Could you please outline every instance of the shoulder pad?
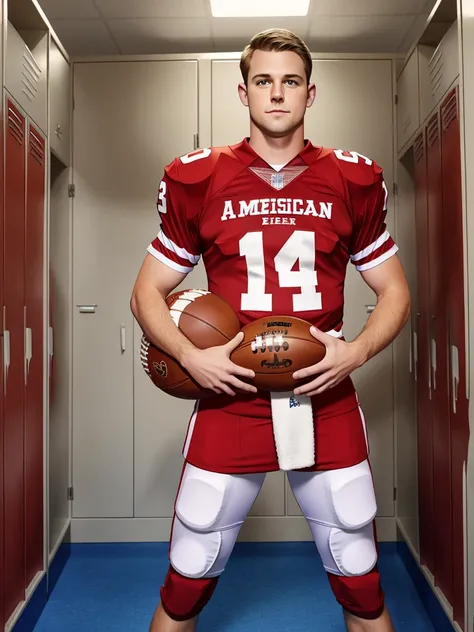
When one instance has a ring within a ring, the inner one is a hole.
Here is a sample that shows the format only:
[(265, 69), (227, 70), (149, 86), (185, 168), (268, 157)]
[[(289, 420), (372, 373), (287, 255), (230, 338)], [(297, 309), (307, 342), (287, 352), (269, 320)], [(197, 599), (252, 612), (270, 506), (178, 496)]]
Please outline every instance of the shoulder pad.
[(337, 149), (334, 149), (332, 155), (334, 161), (342, 173), (345, 179), (353, 183), (365, 186), (370, 186), (379, 180), (383, 170), (375, 161), (357, 152)]
[(205, 181), (210, 177), (221, 154), (226, 153), (230, 154), (232, 150), (227, 146), (223, 147), (215, 147), (203, 149), (198, 149), (183, 156), (177, 158), (165, 167), (165, 172), (171, 179), (183, 184), (196, 184)]

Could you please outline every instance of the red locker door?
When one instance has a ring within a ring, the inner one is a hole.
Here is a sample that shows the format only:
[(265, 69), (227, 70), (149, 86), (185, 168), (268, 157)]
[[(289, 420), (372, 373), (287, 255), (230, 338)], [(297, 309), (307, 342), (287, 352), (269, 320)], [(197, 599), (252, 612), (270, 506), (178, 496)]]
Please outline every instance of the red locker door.
[[(4, 295), (4, 257), (0, 255), (0, 630), (4, 629), (5, 622), (4, 611), (4, 524), (3, 474), (4, 462), (3, 456), (4, 452), (3, 438), (4, 432), (4, 374), (3, 370), (4, 362), (3, 317)], [(3, 191), (3, 145), (4, 136), (3, 129), (4, 121), (2, 104), (0, 99), (0, 191)], [(0, 197), (0, 244), (3, 253), (4, 245), (4, 222), (3, 193)]]
[(438, 113), (430, 119), (427, 129), (428, 198), (430, 257), (430, 325), (432, 406), (433, 416), (433, 466), (434, 508), (432, 529), (434, 538), (435, 562), (433, 572), (437, 584), (451, 604), (453, 599), (452, 554), (450, 429), (449, 416), (448, 371), (448, 328), (446, 308), (446, 239), (443, 215), (443, 200), (440, 119)]
[(25, 571), (26, 587), (30, 584), (37, 572), (43, 570), (43, 514), (43, 379), (44, 371), (43, 342), (44, 330), (43, 305), (44, 267), (43, 258), (45, 186), (45, 142), (40, 132), (30, 123), (28, 133), (27, 174), (26, 181), (27, 193), (26, 216), (26, 267), (27, 273), (25, 283), (26, 313), (26, 328), (25, 332), (26, 354), (25, 429)]
[(24, 395), (25, 379), (24, 330), (25, 238), (25, 118), (9, 100), (7, 104), (5, 139), (5, 202), (4, 225), (4, 277), (5, 329), (9, 338), (10, 356), (9, 365), (6, 369), (4, 404), (4, 510), (5, 514), (4, 557), (5, 582), (4, 587), (5, 619), (9, 618), (17, 606), (25, 597), (24, 561), (25, 556), (24, 519)]
[(464, 555), (463, 538), (464, 530), (463, 507), (463, 473), (467, 460), (467, 452), (469, 437), (468, 402), (466, 396), (465, 313), (463, 242), (463, 221), (461, 171), (460, 127), (457, 89), (454, 89), (442, 103), (442, 151), (445, 222), (444, 231), (447, 255), (444, 260), (448, 275), (447, 292), (447, 302), (449, 319), (450, 377), (449, 382), (450, 390), (452, 492), (452, 503), (454, 587), (454, 598), (453, 605), (455, 621), (463, 628), (464, 622)]
[(433, 474), (432, 451), (432, 424), (430, 384), (429, 317), (429, 242), (427, 180), (426, 144), (424, 132), (417, 137), (414, 147), (416, 201), (415, 206), (417, 257), (417, 286), (415, 331), (417, 337), (416, 344), (417, 414), (418, 442), (419, 515), (420, 555), (421, 563), (432, 569), (434, 568), (433, 515)]

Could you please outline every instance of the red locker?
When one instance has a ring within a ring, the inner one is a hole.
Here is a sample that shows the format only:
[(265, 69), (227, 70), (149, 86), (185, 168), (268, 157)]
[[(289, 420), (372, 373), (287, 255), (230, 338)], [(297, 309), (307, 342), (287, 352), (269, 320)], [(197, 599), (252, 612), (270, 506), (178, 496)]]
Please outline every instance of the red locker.
[(421, 563), (432, 570), (434, 565), (433, 514), (433, 473), (432, 450), (432, 424), (430, 382), (429, 314), (429, 300), (430, 296), (429, 279), (429, 247), (426, 142), (424, 133), (417, 137), (414, 145), (415, 175), (416, 194), (415, 209), (417, 252), (417, 289), (415, 327), (417, 337), (416, 348), (417, 364), (416, 368), (417, 390), (418, 448), (419, 512), (420, 549)]
[(445, 223), (444, 236), (446, 244), (446, 255), (444, 259), (447, 275), (446, 301), (448, 314), (448, 341), (450, 352), (449, 379), (452, 485), (453, 565), (454, 569), (453, 576), (454, 587), (453, 598), (454, 619), (462, 628), (464, 624), (464, 566), (463, 473), (467, 460), (467, 452), (469, 437), (468, 402), (466, 396), (465, 312), (463, 244), (463, 230), (460, 131), (458, 99), (456, 87), (446, 98), (441, 105), (442, 129), (443, 199), (445, 214)]
[(4, 594), (5, 616), (7, 621), (20, 601), (25, 598), (25, 577), (24, 573), (25, 551), (24, 524), (24, 434), (25, 336), (24, 314), (25, 280), (25, 118), (9, 100), (6, 107), (5, 152), (4, 267), (5, 335), (4, 343), (8, 344), (9, 337), (10, 359), (6, 373), (4, 403), (4, 502), (5, 522), (4, 545)]
[(434, 511), (433, 531), (435, 555), (433, 573), (435, 577), (435, 583), (442, 591), (451, 604), (453, 598), (451, 496), (451, 470), (448, 377), (448, 326), (446, 306), (446, 233), (443, 210), (443, 184), (441, 146), (440, 118), (437, 112), (428, 122), (427, 132), (428, 205), (429, 221), (430, 319), (431, 380), (432, 402)]
[(36, 574), (43, 569), (43, 537), (44, 533), (43, 516), (43, 371), (44, 362), (43, 293), (44, 282), (43, 277), (45, 181), (45, 142), (40, 132), (30, 124), (28, 134), (26, 193), (26, 267), (27, 273), (25, 282), (26, 328), (25, 333), (26, 355), (25, 426), (25, 577), (27, 587)]
[[(3, 487), (4, 447), (3, 443), (4, 427), (4, 378), (3, 365), (4, 361), (3, 318), (4, 292), (4, 257), (0, 255), (0, 630), (4, 629), (5, 622), (4, 611), (4, 549), (3, 545), (4, 541), (4, 510)], [(4, 220), (3, 197), (3, 149), (4, 145), (3, 141), (4, 137), (3, 128), (4, 123), (3, 108), (0, 99), (0, 158), (1, 162), (0, 175), (0, 190), (2, 193), (0, 196), (0, 246), (4, 249)]]

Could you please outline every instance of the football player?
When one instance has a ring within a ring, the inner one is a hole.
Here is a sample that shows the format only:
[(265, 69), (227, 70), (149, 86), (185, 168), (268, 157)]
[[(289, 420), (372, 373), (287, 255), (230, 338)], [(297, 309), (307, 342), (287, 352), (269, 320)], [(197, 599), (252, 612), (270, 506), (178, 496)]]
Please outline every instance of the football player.
[[(363, 416), (350, 375), (393, 341), (408, 320), (410, 305), (409, 291), (396, 246), (386, 227), (388, 193), (381, 168), (370, 158), (355, 152), (313, 145), (304, 135), (304, 115), (315, 99), (315, 85), (311, 83), (312, 59), (306, 44), (290, 31), (274, 29), (255, 35), (241, 56), (242, 83), (238, 87), (239, 97), (250, 114), (250, 136), (234, 146), (201, 149), (175, 159), (166, 168), (159, 186), (157, 205), (161, 228), (149, 247), (136, 281), (131, 300), (132, 311), (147, 337), (177, 360), (202, 387), (213, 389), (217, 396), (197, 402), (182, 450), (185, 462), (177, 494), (169, 550), (170, 567), (161, 589), (161, 600), (151, 623), (150, 632), (195, 631), (198, 615), (209, 601), (230, 556), (241, 527), (262, 486), (266, 472), (287, 469), (290, 486), (308, 522), (334, 594), (342, 607), (348, 632), (389, 632), (394, 630), (386, 608), (378, 570), (375, 526), (376, 504)], [(199, 350), (175, 326), (164, 299), (203, 258), (210, 290), (223, 298), (236, 310), (242, 326), (265, 315), (282, 314), (299, 317), (312, 323), (312, 335), (327, 346), (323, 361), (293, 374), (295, 378), (311, 378), (284, 398), (257, 391), (251, 382), (253, 372), (231, 362), (230, 355), (242, 340), (242, 332), (226, 345)], [(310, 411), (315, 443), (313, 459), (281, 468), (273, 430), (274, 415), (299, 414), (295, 402)], [(343, 338), (343, 292), (347, 266), (350, 261), (377, 296), (376, 306), (359, 337), (348, 343)]]

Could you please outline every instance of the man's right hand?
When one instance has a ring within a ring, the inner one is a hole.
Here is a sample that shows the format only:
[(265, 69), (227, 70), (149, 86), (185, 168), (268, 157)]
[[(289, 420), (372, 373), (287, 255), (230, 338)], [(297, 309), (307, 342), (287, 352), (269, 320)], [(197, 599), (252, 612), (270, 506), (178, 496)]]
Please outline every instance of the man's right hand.
[(225, 393), (232, 396), (236, 395), (234, 389), (239, 389), (247, 392), (256, 393), (257, 387), (240, 380), (238, 376), (250, 379), (255, 377), (254, 371), (241, 367), (230, 360), (231, 353), (241, 342), (244, 336), (243, 332), (239, 332), (234, 338), (224, 345), (217, 346), (202, 350), (195, 347), (190, 348), (185, 351), (180, 359), (180, 363), (203, 388), (210, 389), (219, 394)]

